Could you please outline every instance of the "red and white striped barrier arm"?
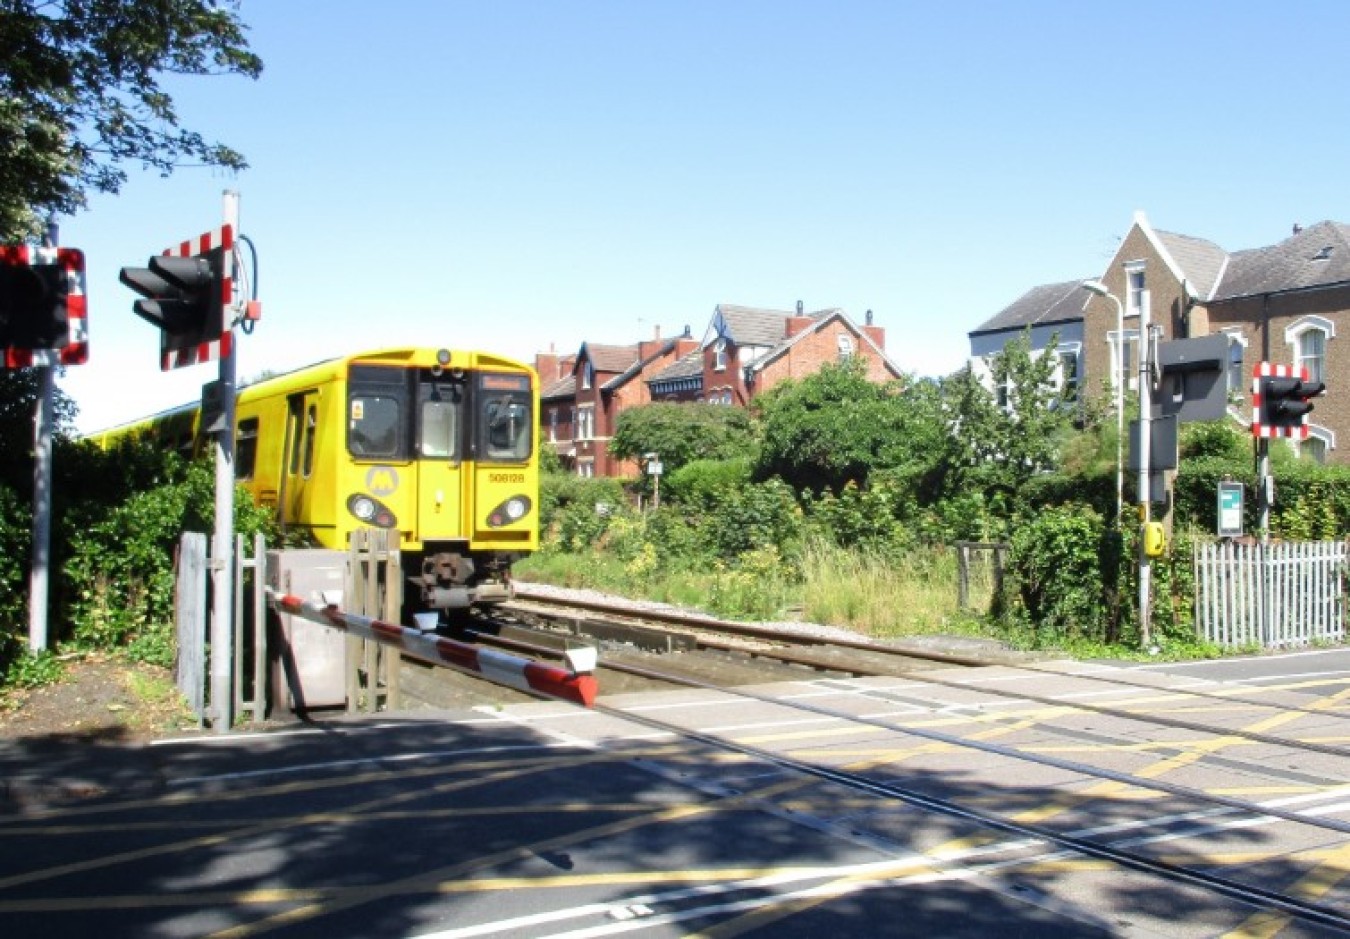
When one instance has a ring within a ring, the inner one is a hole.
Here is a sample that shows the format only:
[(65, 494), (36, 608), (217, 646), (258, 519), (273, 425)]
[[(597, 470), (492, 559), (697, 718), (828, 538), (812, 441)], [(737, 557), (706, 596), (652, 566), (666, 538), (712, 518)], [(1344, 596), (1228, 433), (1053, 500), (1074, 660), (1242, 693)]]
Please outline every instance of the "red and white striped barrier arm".
[(281, 611), (397, 648), (405, 655), (435, 665), (446, 666), (477, 674), (491, 681), (518, 689), (586, 706), (593, 706), (598, 689), (597, 679), (590, 673), (574, 673), (565, 668), (425, 633), (398, 625), (342, 611), (335, 607), (289, 595), (281, 595), (269, 589), (268, 597)]

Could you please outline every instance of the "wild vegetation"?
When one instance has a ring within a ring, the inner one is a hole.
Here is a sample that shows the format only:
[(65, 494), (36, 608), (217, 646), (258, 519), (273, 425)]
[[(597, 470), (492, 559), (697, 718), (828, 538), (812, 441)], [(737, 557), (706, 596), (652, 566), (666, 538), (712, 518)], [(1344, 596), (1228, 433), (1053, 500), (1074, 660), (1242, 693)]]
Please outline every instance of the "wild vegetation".
[[(654, 480), (583, 480), (554, 469), (543, 478), (545, 548), (520, 566), (518, 576), (573, 586), (588, 586), (751, 618), (801, 617), (883, 637), (936, 631), (978, 633), (1024, 646), (1121, 655), (1140, 654), (1134, 480), (1127, 485), (1125, 518), (1116, 519), (1116, 428), (1099, 405), (1063, 396), (1052, 379), (1054, 353), (1033, 357), (1026, 337), (1010, 344), (994, 364), (995, 383), (1008, 390), (1003, 405), (967, 371), (939, 379), (911, 378), (885, 386), (869, 383), (856, 365), (844, 363), (774, 389), (736, 417), (734, 444), (721, 435), (700, 433), (718, 408), (655, 405), (622, 413), (614, 436), (620, 456), (659, 454), (663, 469), (659, 505), (650, 498)], [(1236, 479), (1255, 492), (1251, 437), (1234, 421), (1184, 425), (1181, 462), (1167, 510), (1173, 537), (1167, 556), (1155, 562), (1151, 652), (1177, 656), (1207, 653), (1193, 637), (1190, 545), (1215, 531), (1217, 482)], [(1271, 518), (1274, 538), (1336, 539), (1350, 527), (1350, 471), (1298, 461), (1285, 444), (1272, 449), (1280, 496)], [(974, 549), (965, 606), (959, 604), (957, 542), (1007, 545), (1000, 578), (993, 549)], [(1256, 531), (1256, 506), (1248, 499), (1245, 530)]]

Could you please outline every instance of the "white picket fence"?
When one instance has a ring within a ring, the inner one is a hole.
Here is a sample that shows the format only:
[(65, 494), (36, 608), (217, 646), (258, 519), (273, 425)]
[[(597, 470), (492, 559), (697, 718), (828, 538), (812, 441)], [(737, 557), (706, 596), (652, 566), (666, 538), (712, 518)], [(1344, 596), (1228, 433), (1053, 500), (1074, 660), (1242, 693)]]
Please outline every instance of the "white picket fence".
[(1345, 542), (1305, 542), (1299, 543), (1242, 544), (1226, 543), (1195, 546), (1194, 557), (1196, 577), (1196, 626), (1199, 637), (1224, 647), (1255, 646), (1269, 649), (1299, 647), (1321, 642), (1333, 643), (1345, 641), (1344, 608), (1344, 574), (1347, 552)]

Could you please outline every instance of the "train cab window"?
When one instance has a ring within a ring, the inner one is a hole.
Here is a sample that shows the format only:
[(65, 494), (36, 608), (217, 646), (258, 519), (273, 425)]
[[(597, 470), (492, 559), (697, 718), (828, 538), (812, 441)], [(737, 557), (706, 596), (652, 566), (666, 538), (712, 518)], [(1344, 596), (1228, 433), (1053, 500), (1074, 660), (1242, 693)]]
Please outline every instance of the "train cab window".
[(347, 445), (351, 454), (358, 459), (408, 459), (408, 439), (412, 413), (409, 395), (409, 373), (403, 369), (380, 366), (355, 365), (350, 368), (347, 413)]
[(259, 422), (257, 417), (240, 420), (237, 429), (235, 447), (235, 467), (236, 479), (249, 480), (254, 477), (257, 453)]
[(352, 454), (359, 457), (392, 458), (398, 454), (398, 428), (400, 416), (400, 404), (396, 398), (377, 395), (357, 395), (353, 394), (350, 403), (348, 444)]
[(533, 419), (529, 377), (521, 375), (507, 375), (485, 374), (480, 377), (478, 405), (480, 458), (489, 461), (517, 462), (525, 460), (531, 455)]

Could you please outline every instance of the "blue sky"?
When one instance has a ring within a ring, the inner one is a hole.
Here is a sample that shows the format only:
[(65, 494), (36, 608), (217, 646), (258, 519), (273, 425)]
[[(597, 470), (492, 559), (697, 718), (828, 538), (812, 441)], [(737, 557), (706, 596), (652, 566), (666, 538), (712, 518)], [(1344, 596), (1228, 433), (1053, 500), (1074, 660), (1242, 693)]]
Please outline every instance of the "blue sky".
[(869, 308), (903, 370), (938, 375), (963, 365), (970, 331), (1035, 285), (1102, 274), (1137, 209), (1158, 229), (1209, 238), (1230, 251), (1276, 243), (1297, 223), (1350, 219), (1344, 176), (1350, 142), (1344, 59), (1350, 4), (1325, 0), (1287, 4), (1241, 2), (872, 2), (868, 0), (497, 0), (245, 1), (240, 11), (266, 69), (260, 79), (196, 78), (169, 82), (184, 125), (240, 149), (252, 165), (236, 176), (190, 167), (166, 179), (136, 170), (120, 195), (94, 197), (87, 212), (60, 220), (62, 243), (87, 252), (92, 358), (59, 380), (80, 407), (79, 429), (88, 432), (194, 399), (216, 363), (160, 373), (157, 332), (130, 311), (135, 295), (117, 282), (117, 271), (220, 224), (224, 189), (240, 193), (241, 230), (258, 247), (264, 320), (237, 344), (241, 380), (347, 352), (404, 344), (485, 348), (530, 360), (536, 352), (704, 330), (718, 302), (784, 309), (841, 307), (859, 322)]

